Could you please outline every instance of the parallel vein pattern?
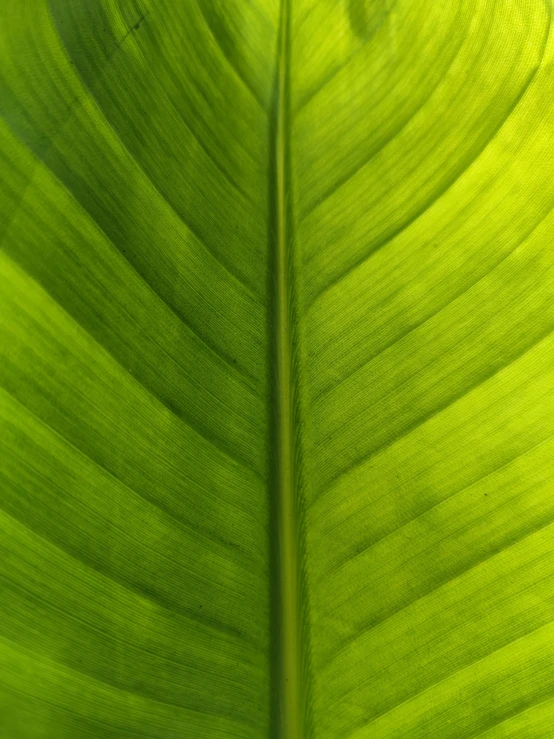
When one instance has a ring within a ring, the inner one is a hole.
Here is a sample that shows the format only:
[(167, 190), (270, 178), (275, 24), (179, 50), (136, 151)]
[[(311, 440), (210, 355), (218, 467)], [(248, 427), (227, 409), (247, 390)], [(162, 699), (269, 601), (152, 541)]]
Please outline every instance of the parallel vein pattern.
[[(0, 352), (0, 734), (8, 738), (235, 737), (258, 739), (270, 731), (268, 490), (267, 265), (268, 103), (279, 10), (272, 2), (138, 2), (31, 0), (0, 10)], [(247, 29), (256, 43), (251, 45), (241, 36)]]
[(0, 7), (0, 737), (14, 739), (542, 739), (554, 736), (554, 42), (549, 0), (22, 0)]
[[(304, 0), (295, 7), (296, 60), (292, 85), (298, 97), (294, 121), (295, 189), (306, 292), (305, 324), (313, 458), (308, 523), (314, 734), (321, 737), (429, 739), (551, 736), (554, 671), (553, 465), (554, 314), (553, 209), (552, 63), (554, 50), (549, 3), (507, 1), (439, 4), (398, 2), (388, 8), (364, 44), (344, 13), (341, 45), (334, 28), (321, 24), (316, 2)], [(302, 65), (309, 36), (323, 60)]]

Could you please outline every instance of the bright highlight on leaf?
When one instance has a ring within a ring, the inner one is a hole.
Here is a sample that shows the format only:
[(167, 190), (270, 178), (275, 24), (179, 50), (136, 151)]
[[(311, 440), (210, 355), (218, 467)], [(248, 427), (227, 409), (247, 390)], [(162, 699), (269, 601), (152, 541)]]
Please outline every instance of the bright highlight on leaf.
[(0, 739), (546, 739), (554, 736), (554, 47), (550, 0), (13, 0), (0, 7)]

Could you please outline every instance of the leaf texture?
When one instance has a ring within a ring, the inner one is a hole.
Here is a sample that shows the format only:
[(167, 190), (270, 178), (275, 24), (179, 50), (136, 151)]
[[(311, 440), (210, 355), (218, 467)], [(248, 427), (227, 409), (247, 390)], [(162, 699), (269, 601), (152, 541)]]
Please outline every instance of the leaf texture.
[(0, 8), (0, 736), (10, 739), (270, 739), (543, 739), (554, 736), (554, 220), (553, 45), (550, 2), (539, 0), (134, 0), (22, 0)]

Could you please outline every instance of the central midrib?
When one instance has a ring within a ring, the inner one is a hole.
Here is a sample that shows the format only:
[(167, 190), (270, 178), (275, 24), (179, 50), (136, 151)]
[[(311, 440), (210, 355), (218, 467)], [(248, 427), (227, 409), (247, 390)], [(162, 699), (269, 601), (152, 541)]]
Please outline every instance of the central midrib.
[(302, 704), (298, 545), (298, 528), (295, 483), (295, 458), (293, 342), (293, 306), (290, 274), (293, 264), (289, 190), (289, 48), (290, 0), (281, 0), (277, 64), (276, 94), (274, 98), (272, 136), (273, 171), (274, 215), (275, 220), (274, 249), (275, 282), (274, 287), (274, 350), (276, 383), (275, 480), (277, 526), (276, 531), (277, 627), (275, 634), (278, 641), (275, 651), (278, 659), (276, 688), (278, 708), (277, 725), (274, 733), (281, 739), (302, 739)]

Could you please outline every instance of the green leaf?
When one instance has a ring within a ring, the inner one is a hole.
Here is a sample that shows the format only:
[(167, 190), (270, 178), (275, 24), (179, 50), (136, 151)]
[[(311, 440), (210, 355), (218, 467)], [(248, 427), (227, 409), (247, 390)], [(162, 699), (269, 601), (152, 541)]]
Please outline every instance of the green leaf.
[(60, 0), (19, 0), (0, 7), (0, 736), (4, 739), (537, 739), (554, 736), (554, 438), (554, 46), (547, 0)]

